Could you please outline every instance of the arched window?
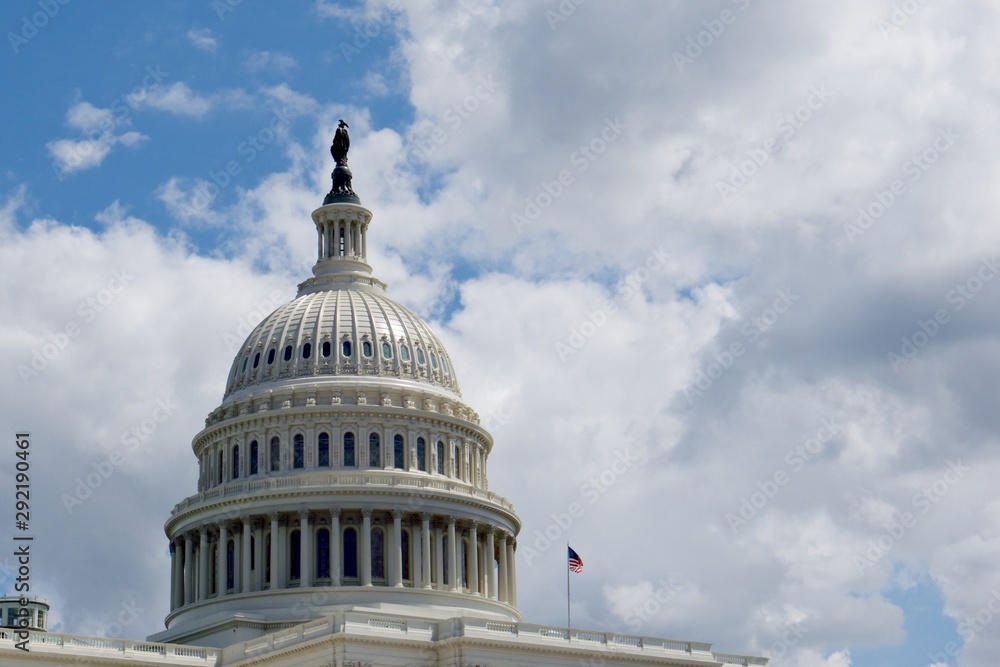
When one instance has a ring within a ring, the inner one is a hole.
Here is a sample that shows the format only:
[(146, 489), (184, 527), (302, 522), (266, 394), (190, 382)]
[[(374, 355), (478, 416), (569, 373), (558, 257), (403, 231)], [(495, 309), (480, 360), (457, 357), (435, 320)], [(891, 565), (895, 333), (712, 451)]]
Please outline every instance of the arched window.
[(384, 358), (388, 359), (392, 358), (392, 349), (389, 343), (383, 340), (382, 347), (382, 354)]
[(425, 363), (425, 359), (423, 351), (421, 347), (416, 347), (416, 354), (418, 363), (422, 365)]
[(255, 369), (259, 366), (260, 358), (260, 353), (258, 352), (254, 355), (253, 368)]
[(444, 475), (445, 453), (444, 443), (439, 440), (436, 445), (437, 455), (437, 472)]
[(271, 439), (270, 446), (270, 466), (269, 470), (272, 472), (277, 472), (280, 468), (280, 439), (276, 436)]
[(363, 356), (368, 357), (372, 357), (372, 345), (370, 341), (366, 340), (362, 344), (362, 350)]
[(468, 560), (469, 556), (468, 541), (464, 539), (460, 541), (460, 550), (459, 559), (460, 570), (459, 577), (460, 587), (465, 588), (469, 588), (468, 579)]
[(343, 533), (343, 558), (344, 578), (358, 578), (358, 548), (357, 531), (352, 527), (347, 527)]
[(454, 458), (452, 464), (452, 476), (457, 477), (459, 476), (460, 465), (461, 455), (461, 450), (457, 444), (454, 449)]
[(339, 235), (339, 256), (345, 256), (345, 228), (340, 228)]
[(244, 358), (241, 368), (241, 373), (245, 371), (249, 360), (249, 356)]
[(350, 341), (342, 341), (342, 353), (344, 357), (350, 357), (352, 353), (352, 346)]
[(295, 434), (293, 442), (293, 468), (300, 469), (304, 467), (304, 436), (301, 434)]
[(410, 362), (410, 355), (408, 347), (404, 344), (400, 344), (400, 356), (402, 361), (406, 362)]
[(269, 364), (273, 364), (275, 357), (275, 348), (274, 350), (273, 348), (269, 350), (267, 359), (267, 363)]
[(258, 474), (258, 464), (259, 448), (257, 440), (252, 440), (250, 447), (250, 475), (254, 475)]
[(446, 359), (444, 355), (442, 355), (441, 360), (442, 370), (446, 373), (450, 372), (449, 371), (446, 361)]
[(283, 357), (285, 361), (290, 361), (292, 356), (293, 349), (291, 345), (287, 345), (284, 350)]
[(329, 341), (323, 341), (321, 351), (323, 357), (329, 357), (331, 353), (331, 345)]
[(404, 467), (404, 443), (403, 436), (399, 434), (394, 435), (393, 458), (394, 468), (403, 469)]
[(417, 466), (419, 470), (424, 471), (427, 469), (426, 462), (426, 443), (423, 437), (418, 437), (416, 447)]
[(255, 536), (251, 535), (250, 542), (250, 567), (251, 571), (255, 570), (257, 566), (256, 561)]
[(403, 530), (401, 533), (401, 543), (402, 577), (405, 580), (411, 580), (410, 561), (410, 536), (409, 531)]
[(380, 438), (378, 433), (371, 433), (369, 440), (369, 460), (368, 465), (371, 467), (380, 467)]
[(436, 369), (438, 368), (438, 364), (436, 355), (432, 350), (430, 353), (431, 363), (433, 368)]
[(264, 578), (267, 583), (271, 584), (271, 535), (269, 531), (265, 536), (264, 551), (264, 563), (265, 567)]
[(384, 531), (380, 528), (373, 528), (371, 534), (371, 575), (373, 579), (385, 579), (384, 554)]
[(330, 577), (330, 533), (328, 529), (322, 528), (316, 532), (316, 575), (318, 579), (325, 579)]
[(318, 467), (330, 467), (330, 450), (329, 443), (330, 441), (329, 434), (324, 432), (319, 434), (318, 439)]
[(217, 456), (217, 484), (223, 484), (224, 460), (224, 452), (220, 449)]
[(227, 543), (227, 548), (226, 567), (227, 571), (226, 576), (226, 590), (234, 588), (235, 564), (235, 545), (234, 541), (230, 539)]
[(303, 346), (302, 351), (302, 359), (309, 359), (311, 355), (311, 343), (306, 342)]
[(353, 432), (348, 432), (343, 435), (344, 458), (344, 467), (356, 467), (355, 448), (355, 438)]
[(293, 581), (301, 579), (301, 530), (295, 530), (291, 532), (289, 540), (289, 580)]
[(231, 476), (234, 480), (239, 478), (240, 472), (239, 445), (234, 445), (232, 449), (232, 474)]

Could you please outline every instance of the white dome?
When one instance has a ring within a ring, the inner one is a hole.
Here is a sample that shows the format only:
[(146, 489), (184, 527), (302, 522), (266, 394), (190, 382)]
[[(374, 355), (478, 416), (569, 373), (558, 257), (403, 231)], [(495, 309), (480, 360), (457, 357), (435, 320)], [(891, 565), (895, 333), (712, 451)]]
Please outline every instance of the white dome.
[(339, 376), (356, 380), (360, 377), (400, 380), (429, 384), (460, 396), (460, 390), (451, 359), (438, 338), (421, 318), (386, 295), (380, 285), (370, 284), (376, 281), (353, 279), (335, 287), (306, 293), (280, 307), (262, 321), (247, 338), (233, 362), (224, 400), (237, 393), (266, 384), (299, 381), (305, 378)]

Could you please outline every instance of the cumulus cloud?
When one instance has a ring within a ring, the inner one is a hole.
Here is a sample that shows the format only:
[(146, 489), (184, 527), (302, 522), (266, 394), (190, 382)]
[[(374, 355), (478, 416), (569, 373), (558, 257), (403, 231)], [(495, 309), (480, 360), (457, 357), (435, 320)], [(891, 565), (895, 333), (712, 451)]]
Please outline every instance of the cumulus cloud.
[(207, 28), (200, 29), (192, 29), (187, 32), (187, 39), (197, 48), (212, 53), (216, 52), (218, 45), (218, 39), (213, 35), (211, 30)]
[(60, 181), (65, 175), (99, 166), (112, 151), (115, 146), (135, 147), (148, 138), (139, 132), (124, 129), (130, 126), (130, 120), (127, 113), (116, 113), (110, 108), (99, 108), (86, 101), (75, 103), (67, 112), (66, 121), (69, 126), (80, 132), (80, 138), (60, 139), (47, 142), (46, 147), (53, 160), (53, 167)]
[(251, 70), (258, 71), (269, 70), (281, 74), (286, 74), (292, 69), (298, 66), (297, 60), (289, 54), (277, 51), (265, 51), (252, 52), (246, 59), (246, 66)]

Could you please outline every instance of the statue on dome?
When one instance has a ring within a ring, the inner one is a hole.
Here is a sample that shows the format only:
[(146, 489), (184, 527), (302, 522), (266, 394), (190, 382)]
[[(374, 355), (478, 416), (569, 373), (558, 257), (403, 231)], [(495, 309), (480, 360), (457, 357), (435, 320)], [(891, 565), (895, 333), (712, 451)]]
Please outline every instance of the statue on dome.
[(348, 153), (350, 146), (350, 139), (348, 131), (349, 126), (344, 120), (340, 119), (331, 144), (330, 151), (336, 165), (331, 175), (332, 179), (332, 188), (324, 200), (324, 205), (339, 202), (344, 202), (360, 204), (360, 200), (352, 189), (352, 174), (347, 165), (348, 161)]

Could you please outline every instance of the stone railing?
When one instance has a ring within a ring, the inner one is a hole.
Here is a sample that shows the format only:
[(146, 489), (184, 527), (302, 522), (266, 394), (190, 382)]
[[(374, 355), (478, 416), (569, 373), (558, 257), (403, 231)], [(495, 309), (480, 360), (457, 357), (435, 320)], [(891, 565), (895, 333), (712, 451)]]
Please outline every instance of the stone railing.
[[(128, 658), (136, 662), (130, 664), (162, 663), (161, 658), (169, 658), (171, 664), (218, 666), (222, 651), (218, 649), (168, 644), (163, 644), (130, 640), (48, 633), (29, 633), (29, 646), (33, 652), (43, 646), (43, 651), (52, 652), (64, 651), (77, 653), (82, 649), (95, 658), (113, 655)], [(0, 649), (20, 641), (17, 631), (6, 629), (0, 629)]]
[(405, 490), (409, 492), (430, 491), (439, 491), (447, 494), (473, 498), (497, 505), (510, 512), (514, 512), (513, 504), (501, 495), (460, 482), (444, 479), (377, 471), (350, 473), (328, 473), (322, 474), (310, 473), (293, 476), (268, 477), (229, 484), (204, 491), (183, 500), (174, 507), (172, 515), (210, 500), (232, 497), (272, 490), (298, 488), (306, 489), (311, 488), (363, 487)]

